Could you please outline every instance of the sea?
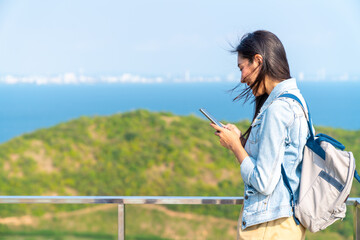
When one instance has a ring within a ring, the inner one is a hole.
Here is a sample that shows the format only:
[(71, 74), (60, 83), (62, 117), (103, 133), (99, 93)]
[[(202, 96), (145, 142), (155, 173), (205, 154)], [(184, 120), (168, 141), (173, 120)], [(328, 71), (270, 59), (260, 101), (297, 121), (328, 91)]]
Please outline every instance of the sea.
[[(0, 84), (0, 144), (20, 135), (32, 132), (42, 128), (46, 128), (83, 116), (105, 116), (140, 109), (145, 109), (156, 112), (170, 112), (177, 115), (188, 115), (192, 114), (203, 118), (198, 108), (205, 108), (216, 118), (225, 122), (235, 122), (245, 119), (252, 119), (253, 107), (251, 100), (246, 103), (233, 100), (239, 92), (230, 90), (237, 85), (233, 82), (203, 82), (201, 83), (163, 83), (149, 84), (131, 83), (80, 85), (44, 85), (18, 84), (10, 85)], [(318, 126), (326, 126), (351, 130), (360, 130), (360, 82), (323, 82), (299, 81), (298, 85), (309, 106), (314, 124)]]

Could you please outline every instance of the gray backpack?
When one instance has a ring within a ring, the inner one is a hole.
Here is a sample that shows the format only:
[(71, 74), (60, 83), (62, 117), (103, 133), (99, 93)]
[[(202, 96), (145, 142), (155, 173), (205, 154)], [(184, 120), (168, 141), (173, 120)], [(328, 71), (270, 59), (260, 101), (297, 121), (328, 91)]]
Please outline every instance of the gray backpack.
[(307, 115), (304, 107), (299, 99), (294, 94), (284, 94), (279, 97), (285, 97), (290, 98), (298, 102), (301, 106), (307, 119), (310, 135), (304, 148), (302, 166), (299, 197), (296, 203), (294, 201), (294, 194), (292, 190), (283, 165), (281, 170), (284, 182), (290, 193), (295, 222), (301, 224), (311, 232), (316, 232), (324, 229), (339, 219), (344, 219), (346, 212), (346, 201), (349, 196), (354, 176), (360, 183), (360, 178), (355, 169), (355, 160), (352, 153), (344, 151), (345, 147), (338, 141), (324, 134), (320, 134), (314, 135), (309, 110)]

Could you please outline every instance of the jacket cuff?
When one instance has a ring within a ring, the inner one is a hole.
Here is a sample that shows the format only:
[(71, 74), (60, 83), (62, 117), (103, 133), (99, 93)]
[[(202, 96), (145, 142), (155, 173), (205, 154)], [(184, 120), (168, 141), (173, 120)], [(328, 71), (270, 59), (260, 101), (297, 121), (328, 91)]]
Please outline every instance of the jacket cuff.
[(241, 175), (243, 179), (243, 180), (246, 184), (251, 185), (249, 184), (251, 173), (252, 173), (255, 166), (255, 164), (253, 162), (252, 157), (251, 159), (248, 155), (242, 162), (240, 166), (241, 168)]

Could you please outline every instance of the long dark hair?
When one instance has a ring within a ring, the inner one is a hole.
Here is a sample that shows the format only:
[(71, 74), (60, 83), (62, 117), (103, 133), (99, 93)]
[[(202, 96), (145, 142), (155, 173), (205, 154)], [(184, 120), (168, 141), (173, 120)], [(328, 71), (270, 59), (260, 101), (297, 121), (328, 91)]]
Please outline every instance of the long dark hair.
[[(276, 35), (268, 31), (259, 30), (252, 33), (245, 34), (241, 39), (239, 44), (231, 51), (234, 53), (238, 53), (238, 55), (245, 59), (248, 59), (251, 64), (253, 63), (255, 55), (257, 54), (261, 55), (263, 60), (258, 67), (260, 68), (259, 73), (254, 82), (248, 87), (242, 90), (240, 94), (233, 99), (235, 101), (245, 98), (245, 102), (252, 98), (252, 88), (256, 93), (261, 85), (264, 84), (265, 76), (282, 81), (291, 78), (289, 66), (287, 59), (285, 50), (283, 45)], [(264, 103), (268, 97), (268, 93), (263, 93), (265, 94), (255, 97), (254, 101), (255, 103), (255, 112), (254, 110), (253, 120), (255, 119)], [(242, 144), (245, 145), (252, 127), (250, 126), (242, 136), (241, 139)], [(243, 84), (240, 83), (231, 90), (236, 89)]]

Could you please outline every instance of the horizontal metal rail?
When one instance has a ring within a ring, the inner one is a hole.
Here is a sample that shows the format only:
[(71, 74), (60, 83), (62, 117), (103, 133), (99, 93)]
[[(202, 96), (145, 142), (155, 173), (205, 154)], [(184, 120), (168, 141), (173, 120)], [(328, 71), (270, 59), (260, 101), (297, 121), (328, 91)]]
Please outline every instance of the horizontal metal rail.
[(9, 203), (14, 204), (18, 203), (39, 204), (49, 203), (56, 204), (191, 204), (195, 205), (204, 204), (243, 204), (243, 197), (185, 197), (175, 196), (177, 197), (169, 196), (0, 196), (0, 203)]
[[(184, 197), (178, 196), (0, 196), (0, 204), (118, 204), (118, 239), (121, 240), (125, 239), (125, 205), (146, 204), (168, 204), (201, 205), (209, 204), (216, 205), (239, 205), (243, 204), (243, 197), (208, 197), (188, 196)], [(349, 198), (346, 202), (347, 205), (354, 206), (354, 239), (360, 239), (360, 198)]]

